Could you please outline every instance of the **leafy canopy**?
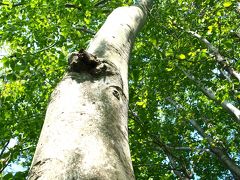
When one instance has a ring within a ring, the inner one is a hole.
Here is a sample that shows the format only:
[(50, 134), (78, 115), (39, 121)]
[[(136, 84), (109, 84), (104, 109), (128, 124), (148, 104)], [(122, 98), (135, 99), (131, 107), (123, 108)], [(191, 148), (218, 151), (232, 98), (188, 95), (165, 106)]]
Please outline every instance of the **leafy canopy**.
[[(240, 30), (239, 25), (240, 3), (232, 0), (225, 1), (209, 0), (177, 0), (161, 1), (155, 0), (155, 4), (149, 15), (147, 24), (139, 35), (134, 47), (129, 67), (130, 102), (129, 107), (129, 131), (131, 152), (136, 179), (151, 179), (185, 177), (195, 176), (204, 179), (233, 177), (228, 167), (224, 164), (213, 150), (218, 148), (228, 154), (234, 163), (239, 166), (240, 145), (239, 140), (239, 130), (240, 126), (233, 114), (223, 106), (223, 102), (229, 102), (238, 109), (240, 97), (239, 81), (228, 72), (226, 67), (231, 67), (238, 73), (240, 69), (239, 57), (240, 53)], [(112, 10), (120, 6), (130, 5), (132, 1), (122, 0), (107, 1), (103, 0), (66, 1), (60, 0), (55, 1), (37, 0), (2, 0), (0, 4), (0, 44), (1, 50), (0, 77), (0, 169), (3, 179), (25, 179), (40, 132), (49, 97), (53, 89), (61, 79), (67, 67), (67, 62), (66, 58), (69, 53), (87, 46), (90, 40), (98, 30)], [(219, 54), (224, 58), (224, 63), (218, 63), (215, 51), (209, 47), (204, 38), (217, 49)], [(204, 88), (214, 93), (214, 99), (204, 92)], [(6, 48), (7, 54), (2, 50)]]

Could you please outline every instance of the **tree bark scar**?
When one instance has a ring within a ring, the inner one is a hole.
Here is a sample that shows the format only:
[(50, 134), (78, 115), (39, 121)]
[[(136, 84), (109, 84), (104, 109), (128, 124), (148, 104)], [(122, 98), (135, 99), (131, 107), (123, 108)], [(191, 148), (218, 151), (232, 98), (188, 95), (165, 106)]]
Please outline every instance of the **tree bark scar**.
[(68, 59), (69, 67), (69, 72), (75, 72), (79, 73), (82, 72), (87, 72), (89, 73), (94, 69), (100, 64), (100, 62), (97, 58), (97, 57), (93, 55), (82, 49), (78, 52), (75, 52), (70, 55)]
[(98, 57), (82, 49), (78, 52), (74, 52), (69, 56), (68, 61), (69, 66), (68, 71), (71, 72), (75, 72), (79, 73), (84, 72), (88, 73), (94, 76), (100, 75), (104, 75), (103, 76), (119, 74), (118, 67), (117, 69), (116, 65), (106, 60), (96, 58)]

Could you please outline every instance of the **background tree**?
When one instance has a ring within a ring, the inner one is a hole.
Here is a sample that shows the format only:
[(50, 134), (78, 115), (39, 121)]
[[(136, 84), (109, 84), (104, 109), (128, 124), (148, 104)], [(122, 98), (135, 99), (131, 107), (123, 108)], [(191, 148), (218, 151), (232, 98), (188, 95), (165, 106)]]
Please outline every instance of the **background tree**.
[[(196, 178), (200, 177), (204, 179), (240, 177), (234, 169), (239, 168), (239, 101), (240, 97), (239, 88), (239, 35), (240, 31), (238, 23), (239, 15), (239, 3), (235, 1), (217, 1), (213, 0), (195, 1), (184, 1), (179, 0), (163, 1), (155, 1), (149, 17), (148, 22), (138, 37), (131, 57), (129, 73), (129, 136), (131, 152), (136, 179), (158, 179), (162, 177), (173, 179), (177, 177)], [(1, 82), (0, 145), (1, 171), (6, 179), (13, 177), (20, 179), (27, 175), (27, 169), (19, 170), (15, 175), (10, 168), (14, 164), (19, 164), (24, 167), (29, 167), (43, 121), (50, 94), (65, 72), (67, 65), (66, 57), (68, 53), (85, 47), (111, 11), (117, 7), (133, 3), (126, 1), (72, 1), (68, 3), (59, 0), (55, 2), (39, 1), (2, 1), (0, 8), (0, 21), (3, 25), (0, 29), (0, 40), (3, 47), (8, 47), (8, 54), (1, 57)]]

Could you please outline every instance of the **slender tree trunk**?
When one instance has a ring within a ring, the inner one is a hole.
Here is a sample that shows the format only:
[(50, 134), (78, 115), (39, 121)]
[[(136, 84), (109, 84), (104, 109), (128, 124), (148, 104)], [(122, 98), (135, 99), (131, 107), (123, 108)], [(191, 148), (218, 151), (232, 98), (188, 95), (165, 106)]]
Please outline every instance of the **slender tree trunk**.
[(211, 136), (206, 134), (202, 128), (200, 126), (195, 120), (190, 120), (190, 124), (195, 128), (200, 135), (208, 141), (210, 150), (214, 153), (221, 163), (228, 169), (229, 169), (235, 179), (239, 179), (240, 177), (240, 167), (236, 165), (236, 162), (230, 158), (230, 157), (224, 148), (216, 144)]
[(231, 103), (224, 100), (225, 101), (222, 101), (218, 100), (214, 93), (214, 92), (209, 89), (208, 89), (201, 84), (201, 82), (195, 79), (194, 76), (191, 75), (187, 72), (180, 68), (179, 68), (187, 77), (188, 78), (194, 82), (207, 97), (212, 100), (216, 102), (216, 103), (221, 105), (223, 109), (224, 109), (234, 116), (237, 123), (238, 122), (239, 124), (240, 120), (240, 110), (235, 106)]
[[(127, 124), (128, 100), (128, 62), (130, 53), (136, 34), (145, 21), (147, 12), (151, 4), (151, 0), (144, 0), (136, 6), (116, 8), (107, 19), (103, 26), (96, 35), (90, 44), (87, 52), (75, 54), (72, 57), (73, 66), (71, 72), (67, 73), (63, 79), (56, 88), (53, 93), (48, 107), (44, 124), (30, 170), (29, 179), (105, 179), (103, 180), (125, 179), (129, 180), (134, 178), (128, 142), (128, 128)], [(74, 66), (75, 61), (74, 58), (78, 61), (80, 56), (85, 56), (79, 60), (90, 62), (88, 53), (94, 54), (93, 58), (94, 64), (90, 67)]]
[[(212, 137), (211, 136), (211, 135), (206, 134), (204, 130), (201, 127), (195, 120), (191, 119), (189, 122), (200, 135), (205, 139), (206, 139), (209, 145), (209, 148), (210, 150), (219, 160), (232, 174), (235, 179), (240, 179), (240, 168), (233, 159), (232, 160), (225, 148), (221, 145), (216, 143)], [(171, 103), (175, 105), (177, 109), (178, 108), (184, 110), (186, 109), (180, 104), (178, 104), (173, 100), (169, 97), (166, 99)]]
[(210, 51), (212, 51), (212, 52), (215, 57), (216, 61), (220, 64), (222, 68), (226, 70), (231, 76), (235, 78), (239, 81), (240, 81), (240, 75), (235, 69), (230, 66), (225, 57), (222, 56), (219, 51), (218, 48), (217, 48), (205, 38), (195, 32), (191, 31), (186, 31), (195, 37), (199, 39), (207, 46)]

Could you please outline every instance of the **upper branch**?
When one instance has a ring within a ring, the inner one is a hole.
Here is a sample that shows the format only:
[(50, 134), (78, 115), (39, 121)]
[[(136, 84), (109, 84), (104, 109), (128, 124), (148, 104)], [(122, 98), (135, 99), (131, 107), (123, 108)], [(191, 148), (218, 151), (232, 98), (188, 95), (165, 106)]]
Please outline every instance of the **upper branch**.
[(235, 118), (236, 122), (240, 122), (240, 110), (231, 103), (226, 101), (222, 101), (218, 100), (216, 96), (213, 91), (207, 88), (199, 81), (193, 76), (179, 67), (178, 67), (186, 76), (189, 79), (193, 81), (208, 98), (214, 101), (219, 104), (226, 110), (230, 113), (235, 116)]
[(219, 48), (217, 48), (211, 44), (208, 40), (197, 33), (192, 31), (185, 31), (189, 33), (200, 40), (207, 46), (210, 51), (212, 51), (216, 59), (216, 60), (222, 67), (224, 69), (232, 76), (239, 80), (240, 82), (240, 74), (236, 71), (230, 66), (229, 65), (226, 60), (220, 53), (218, 49)]

